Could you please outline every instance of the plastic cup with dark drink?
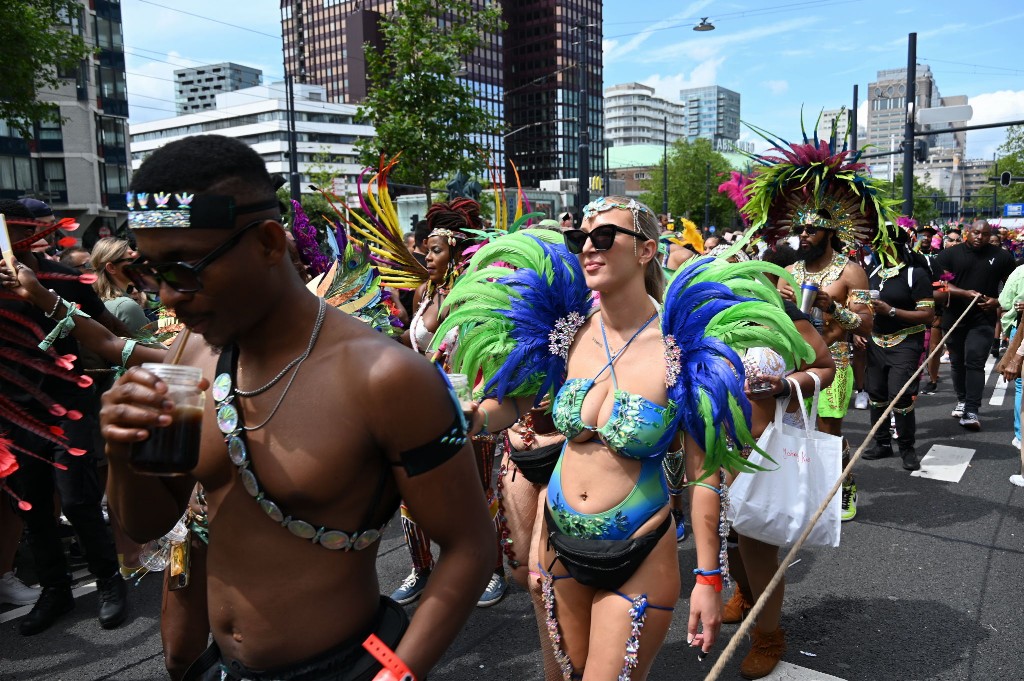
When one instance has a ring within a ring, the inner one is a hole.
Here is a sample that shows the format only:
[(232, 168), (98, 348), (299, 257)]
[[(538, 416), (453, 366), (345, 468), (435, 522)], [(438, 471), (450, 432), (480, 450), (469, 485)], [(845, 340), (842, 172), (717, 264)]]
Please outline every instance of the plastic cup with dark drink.
[(175, 404), (171, 414), (172, 422), (168, 425), (151, 429), (147, 439), (132, 446), (130, 456), (130, 464), (139, 473), (163, 476), (181, 476), (190, 472), (198, 462), (205, 394), (198, 388), (203, 374), (200, 368), (181, 365), (147, 363), (141, 366), (158, 377), (168, 386), (167, 398)]

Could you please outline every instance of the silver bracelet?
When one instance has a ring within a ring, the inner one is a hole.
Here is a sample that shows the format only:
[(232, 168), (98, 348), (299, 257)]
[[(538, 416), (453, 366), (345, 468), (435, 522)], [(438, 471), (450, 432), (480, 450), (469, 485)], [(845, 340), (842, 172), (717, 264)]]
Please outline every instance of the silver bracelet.
[(49, 292), (58, 297), (53, 308), (49, 313), (44, 313), (45, 317), (52, 319), (56, 313), (60, 306), (62, 302), (62, 298), (52, 289), (48, 289)]

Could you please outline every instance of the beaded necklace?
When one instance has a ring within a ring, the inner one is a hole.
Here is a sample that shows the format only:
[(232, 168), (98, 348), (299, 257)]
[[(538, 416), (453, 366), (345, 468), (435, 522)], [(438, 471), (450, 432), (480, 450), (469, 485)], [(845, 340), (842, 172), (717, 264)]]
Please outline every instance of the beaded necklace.
[[(240, 406), (235, 405), (235, 378), (237, 374), (237, 346), (232, 346), (221, 353), (217, 366), (217, 376), (211, 389), (216, 405), (217, 423), (226, 443), (229, 459), (237, 467), (243, 488), (254, 499), (269, 518), (287, 529), (295, 536), (327, 549), (345, 551), (366, 549), (379, 539), (383, 528), (352, 532), (348, 532), (317, 525), (285, 513), (280, 506), (265, 494), (254, 471), (249, 453), (245, 426)], [(361, 526), (368, 526), (388, 478), (383, 472), (375, 494)]]

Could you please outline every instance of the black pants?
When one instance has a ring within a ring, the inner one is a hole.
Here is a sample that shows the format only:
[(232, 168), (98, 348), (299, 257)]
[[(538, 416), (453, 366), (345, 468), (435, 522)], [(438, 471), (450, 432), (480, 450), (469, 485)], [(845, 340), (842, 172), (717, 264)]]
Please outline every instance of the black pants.
[(965, 412), (979, 413), (985, 381), (985, 366), (992, 345), (994, 334), (994, 326), (982, 324), (971, 327), (959, 327), (947, 335), (947, 345), (949, 349), (951, 370), (958, 401), (965, 403)]
[(18, 446), (68, 467), (66, 471), (58, 470), (46, 462), (23, 455), (18, 457), (19, 470), (8, 480), (16, 492), (32, 505), (32, 510), (21, 512), (28, 528), (28, 541), (41, 586), (69, 586), (72, 582), (59, 532), (59, 521), (55, 517), (54, 492), (59, 492), (62, 510), (77, 534), (91, 573), (98, 578), (111, 577), (118, 569), (117, 553), (112, 536), (102, 517), (101, 504), (103, 493), (92, 443), (97, 425), (95, 416), (87, 413), (80, 421), (65, 421), (60, 424), (72, 444), (90, 451), (82, 456), (73, 456), (48, 441), (19, 429), (12, 432), (12, 438)]
[[(871, 405), (872, 424), (880, 418), (886, 407), (916, 371), (924, 346), (924, 334), (920, 333), (909, 336), (895, 347), (883, 348), (875, 344), (872, 338), (868, 343), (868, 360), (866, 370), (866, 382)], [(900, 450), (904, 451), (913, 448), (915, 444), (916, 419), (913, 411), (903, 414), (894, 410)], [(895, 410), (904, 410), (913, 406), (919, 385), (918, 381), (911, 381), (910, 385), (895, 405)], [(891, 446), (891, 434), (887, 424), (883, 424), (876, 433), (875, 440), (881, 446)]]
[(183, 677), (184, 681), (220, 681), (225, 678), (231, 681), (371, 681), (381, 669), (381, 665), (361, 646), (370, 633), (375, 633), (392, 651), (396, 648), (408, 625), (408, 617), (403, 608), (390, 599), (382, 596), (377, 613), (365, 631), (334, 647), (312, 658), (281, 668), (265, 671), (252, 670), (237, 662), (223, 660), (215, 642), (190, 666)]

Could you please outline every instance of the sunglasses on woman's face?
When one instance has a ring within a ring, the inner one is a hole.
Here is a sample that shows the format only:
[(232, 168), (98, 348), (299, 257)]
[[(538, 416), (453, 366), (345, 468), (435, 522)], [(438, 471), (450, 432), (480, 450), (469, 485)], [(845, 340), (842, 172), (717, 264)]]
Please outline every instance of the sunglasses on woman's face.
[(812, 226), (804, 226), (796, 226), (792, 228), (792, 234), (798, 237), (802, 235), (806, 232), (807, 236), (811, 237), (815, 236), (819, 232), (819, 228)]
[(616, 233), (623, 233), (644, 240), (648, 239), (644, 234), (615, 225), (608, 224), (597, 227), (588, 232), (578, 229), (566, 230), (563, 235), (566, 246), (570, 253), (581, 254), (587, 240), (591, 241), (594, 249), (598, 251), (608, 251), (614, 244)]

